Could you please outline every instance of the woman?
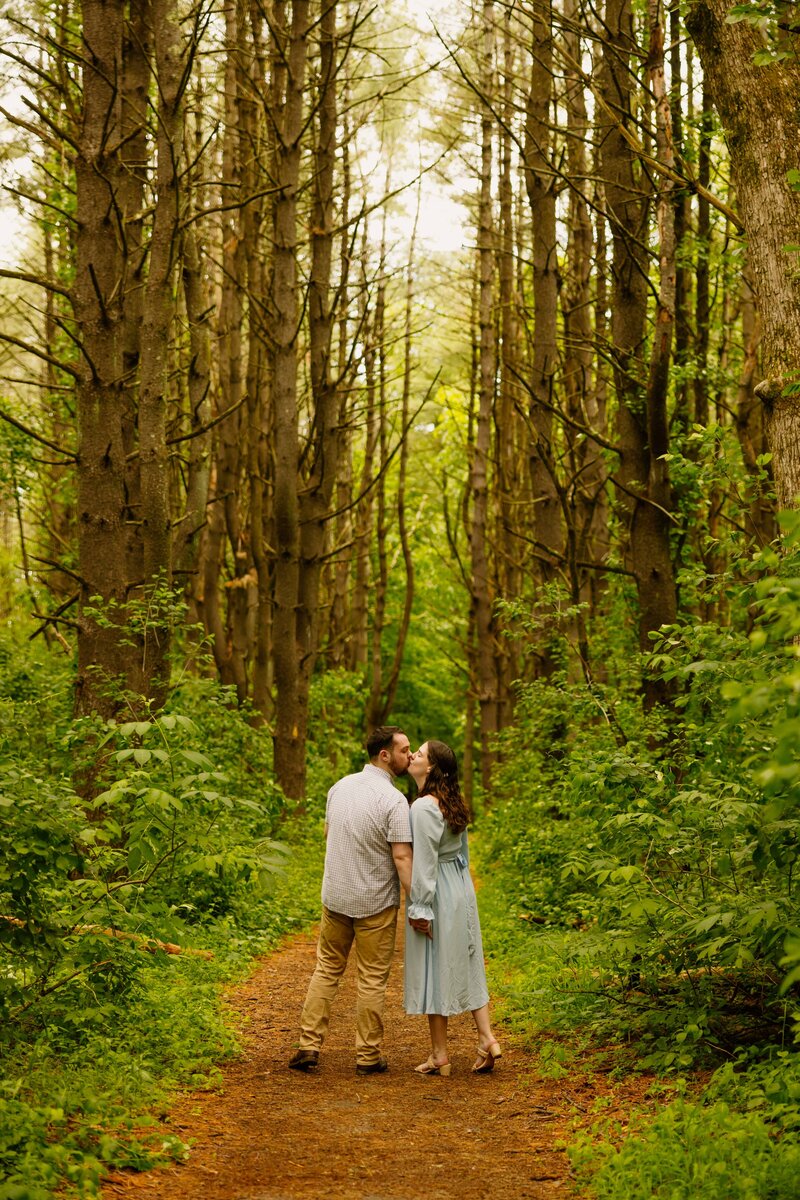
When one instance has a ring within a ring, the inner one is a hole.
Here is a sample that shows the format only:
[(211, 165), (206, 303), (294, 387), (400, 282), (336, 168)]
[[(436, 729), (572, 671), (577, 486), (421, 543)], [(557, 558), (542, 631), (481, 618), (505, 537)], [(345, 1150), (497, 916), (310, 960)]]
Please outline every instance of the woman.
[(426, 1061), (415, 1068), (419, 1074), (449, 1076), (451, 1071), (447, 1046), (448, 1017), (471, 1010), (479, 1034), (478, 1056), (472, 1069), (475, 1074), (490, 1073), (502, 1053), (490, 1026), (487, 989), (475, 892), (468, 869), (467, 824), (470, 816), (459, 786), (457, 763), (453, 751), (441, 741), (429, 740), (413, 756), (408, 770), (420, 792), (410, 810), (413, 840), (413, 870), (407, 917), (412, 928), (406, 935), (404, 986), (406, 1012), (428, 1015), (432, 1052)]

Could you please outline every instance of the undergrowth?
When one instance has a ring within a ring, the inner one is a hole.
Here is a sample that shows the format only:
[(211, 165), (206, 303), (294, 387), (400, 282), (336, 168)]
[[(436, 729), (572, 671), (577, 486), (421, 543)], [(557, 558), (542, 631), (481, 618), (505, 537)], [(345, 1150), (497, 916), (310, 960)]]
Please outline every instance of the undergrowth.
[[(95, 1196), (103, 1174), (113, 1167), (141, 1168), (187, 1152), (178, 1137), (165, 1137), (158, 1121), (176, 1087), (215, 1087), (222, 1062), (237, 1052), (237, 1036), (224, 1017), (221, 989), (247, 972), (254, 958), (317, 916), (321, 866), (320, 798), (338, 764), (322, 754), (312, 763), (312, 800), (304, 817), (295, 814), (272, 782), (270, 736), (253, 725), (224, 689), (201, 679), (184, 679), (165, 711), (140, 720), (105, 725), (71, 719), (71, 673), (42, 648), (20, 653), (14, 629), (0, 635), (0, 973), (0, 1200), (46, 1200), (53, 1196)], [(90, 806), (74, 787), (89, 765), (95, 782)], [(179, 955), (159, 947), (178, 944)]]
[(800, 625), (800, 517), (786, 514), (784, 554), (765, 549), (749, 567), (749, 579), (718, 583), (732, 609), (726, 626), (685, 617), (653, 637), (653, 653), (643, 666), (673, 694), (671, 709), (643, 714), (629, 667), (637, 651), (624, 643), (624, 627), (609, 635), (602, 683), (580, 681), (569, 671), (566, 647), (561, 671), (520, 688), (515, 726), (502, 736), (490, 804), (480, 818), (481, 915), (493, 986), (503, 1019), (525, 1037), (539, 1070), (553, 1076), (591, 1068), (602, 1049), (605, 1069), (648, 1072), (685, 1082), (685, 1094), (667, 1104), (655, 1101), (625, 1123), (598, 1122), (576, 1133), (570, 1148), (579, 1195), (600, 1200), (748, 1200), (800, 1196), (800, 948), (795, 871), (800, 852), (800, 671), (797, 666)]
[(179, 1087), (214, 1087), (220, 1079), (220, 1064), (237, 1052), (238, 1042), (220, 1006), (221, 988), (246, 973), (255, 955), (269, 950), (284, 934), (307, 924), (318, 913), (320, 851), (317, 835), (296, 842), (267, 894), (254, 901), (246, 924), (223, 918), (199, 927), (182, 942), (183, 947), (214, 951), (212, 961), (184, 955), (148, 954), (133, 948), (127, 953), (148, 960), (137, 964), (135, 985), (117, 1002), (109, 998), (92, 1009), (75, 1009), (66, 995), (41, 1015), (36, 1027), (4, 1046), (3, 1081), (0, 1090), (0, 1200), (45, 1200), (55, 1194), (96, 1195), (102, 1175), (113, 1167), (144, 1168), (168, 1157), (182, 1157), (187, 1150), (178, 1138), (165, 1138), (156, 1121), (166, 1112), (170, 1093)]

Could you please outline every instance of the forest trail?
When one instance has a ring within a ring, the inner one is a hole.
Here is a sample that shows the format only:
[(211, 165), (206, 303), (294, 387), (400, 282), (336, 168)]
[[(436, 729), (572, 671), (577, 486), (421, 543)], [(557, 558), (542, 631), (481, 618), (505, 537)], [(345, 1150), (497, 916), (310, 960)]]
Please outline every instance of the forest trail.
[(385, 1050), (391, 1065), (386, 1074), (359, 1078), (354, 1072), (354, 964), (351, 960), (336, 1005), (318, 1073), (306, 1076), (286, 1068), (297, 1037), (297, 1020), (314, 961), (314, 937), (302, 934), (260, 963), (251, 977), (228, 995), (243, 1024), (243, 1054), (224, 1070), (223, 1089), (179, 1097), (164, 1127), (193, 1146), (188, 1163), (140, 1174), (118, 1172), (104, 1185), (104, 1200), (293, 1200), (315, 1197), (337, 1200), (540, 1200), (569, 1195), (567, 1157), (556, 1145), (567, 1134), (572, 1115), (590, 1105), (595, 1086), (587, 1080), (542, 1080), (535, 1075), (523, 1049), (500, 1030), (505, 1055), (491, 1076), (472, 1076), (476, 1037), (470, 1015), (452, 1020), (451, 1060), (454, 1072), (449, 1079), (420, 1077), (411, 1068), (427, 1056), (427, 1025), (422, 1017), (407, 1017), (402, 1011), (402, 959), (399, 945), (388, 989)]

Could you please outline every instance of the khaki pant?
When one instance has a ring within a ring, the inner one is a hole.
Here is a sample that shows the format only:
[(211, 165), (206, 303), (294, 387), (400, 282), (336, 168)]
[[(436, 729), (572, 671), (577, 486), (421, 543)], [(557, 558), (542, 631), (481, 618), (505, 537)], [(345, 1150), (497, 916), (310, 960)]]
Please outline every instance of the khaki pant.
[(327, 1033), (331, 1008), (344, 972), (352, 945), (355, 940), (358, 983), (356, 1022), (356, 1057), (359, 1064), (366, 1065), (378, 1061), (383, 1035), (383, 1016), (386, 986), (394, 950), (398, 909), (393, 906), (367, 917), (353, 918), (323, 908), (316, 967), (310, 981), (301, 1017), (300, 1050), (319, 1050)]

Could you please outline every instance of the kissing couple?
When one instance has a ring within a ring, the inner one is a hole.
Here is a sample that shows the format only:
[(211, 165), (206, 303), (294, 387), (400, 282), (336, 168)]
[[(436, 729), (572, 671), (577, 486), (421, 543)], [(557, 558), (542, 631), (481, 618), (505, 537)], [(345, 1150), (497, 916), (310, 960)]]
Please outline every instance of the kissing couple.
[[(365, 746), (369, 760), (361, 772), (341, 778), (328, 792), (325, 823), (326, 849), (322, 893), (322, 914), (316, 964), (301, 1013), (299, 1047), (287, 1065), (300, 1072), (316, 1071), (330, 1019), (331, 1008), (354, 943), (357, 963), (356, 1074), (367, 1075), (386, 1072), (389, 1064), (382, 1051), (385, 992), (393, 956), (401, 885), (407, 896), (408, 929), (405, 937), (404, 1006), (407, 1013), (428, 1015), (431, 1049), (427, 1060), (414, 1068), (420, 1075), (451, 1075), (447, 1043), (448, 1017), (471, 1011), (478, 1035), (477, 1058), (471, 1070), (478, 1075), (491, 1072), (502, 1051), (492, 1031), (476, 897), (470, 874), (466, 828), (471, 817), (459, 785), (456, 755), (444, 742), (429, 740), (412, 753), (408, 737), (396, 726), (381, 726), (371, 733)], [(410, 773), (419, 792), (411, 807), (393, 781)]]

